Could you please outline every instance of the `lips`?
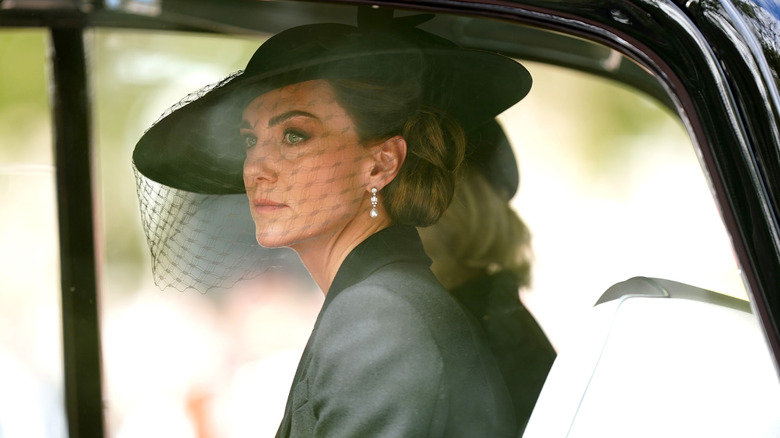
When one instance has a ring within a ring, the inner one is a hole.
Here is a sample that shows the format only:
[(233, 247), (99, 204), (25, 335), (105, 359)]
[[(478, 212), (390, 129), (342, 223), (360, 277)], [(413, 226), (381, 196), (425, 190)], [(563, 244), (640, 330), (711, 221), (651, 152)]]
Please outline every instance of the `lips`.
[(252, 201), (252, 208), (255, 212), (262, 213), (270, 213), (278, 211), (283, 209), (287, 207), (286, 204), (281, 203), (273, 201), (269, 199), (257, 199)]

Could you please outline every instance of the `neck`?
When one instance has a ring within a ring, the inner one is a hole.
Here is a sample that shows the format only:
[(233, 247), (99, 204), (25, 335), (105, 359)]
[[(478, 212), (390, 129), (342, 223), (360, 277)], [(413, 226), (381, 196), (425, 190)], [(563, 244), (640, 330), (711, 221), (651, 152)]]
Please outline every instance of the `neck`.
[(336, 233), (297, 243), (292, 247), (297, 253), (305, 266), (322, 291), (326, 295), (341, 265), (349, 253), (362, 242), (375, 233), (392, 225), (390, 220), (385, 213), (378, 218), (367, 218), (367, 220), (355, 220)]

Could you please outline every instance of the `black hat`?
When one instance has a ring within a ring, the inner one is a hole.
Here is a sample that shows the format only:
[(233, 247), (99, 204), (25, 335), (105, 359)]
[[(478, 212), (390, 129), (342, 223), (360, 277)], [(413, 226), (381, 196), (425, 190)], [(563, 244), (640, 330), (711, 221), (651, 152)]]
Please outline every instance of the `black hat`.
[(524, 97), (530, 89), (532, 80), (527, 70), (514, 60), (494, 53), (461, 48), (449, 41), (414, 27), (432, 16), (422, 15), (392, 18), (392, 10), (360, 7), (357, 27), (330, 23), (299, 26), (275, 35), (258, 48), (245, 69), (214, 85), (196, 99), (170, 112), (149, 129), (138, 142), (133, 154), (134, 165), (146, 178), (176, 189), (205, 194), (243, 193), (242, 167), (246, 152), (238, 137), (241, 112), (252, 99), (270, 90), (313, 79), (348, 78), (393, 79), (401, 71), (407, 75), (411, 72), (420, 80), (422, 90), (421, 101), (449, 113), (468, 131), (485, 123)]
[(498, 121), (494, 119), (471, 131), (468, 136), (468, 150), (465, 160), (471, 167), (482, 175), (501, 198), (507, 201), (511, 200), (517, 192), (520, 178), (518, 166), (512, 147), (504, 130)]

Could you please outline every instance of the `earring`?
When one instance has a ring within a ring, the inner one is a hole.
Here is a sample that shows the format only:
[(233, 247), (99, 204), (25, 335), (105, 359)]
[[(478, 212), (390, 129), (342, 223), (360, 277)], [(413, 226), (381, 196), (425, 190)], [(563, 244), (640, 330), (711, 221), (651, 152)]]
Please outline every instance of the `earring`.
[(374, 186), (371, 190), (372, 195), (370, 199), (371, 205), (372, 203), (372, 208), (370, 211), (370, 218), (374, 218), (378, 217), (377, 202), (378, 204), (377, 190), (376, 186), (375, 188)]

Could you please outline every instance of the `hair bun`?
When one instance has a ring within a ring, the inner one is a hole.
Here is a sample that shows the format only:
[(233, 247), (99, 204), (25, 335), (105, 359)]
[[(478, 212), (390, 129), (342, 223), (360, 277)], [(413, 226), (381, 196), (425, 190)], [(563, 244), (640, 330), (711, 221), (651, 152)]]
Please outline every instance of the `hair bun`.
[(383, 191), (384, 205), (395, 223), (411, 225), (422, 227), (434, 224), (448, 207), (453, 197), (458, 173), (465, 154), (465, 134), (459, 124), (447, 115), (432, 108), (420, 108), (404, 125), (402, 135), (407, 143), (407, 151), (406, 162), (397, 176)]

